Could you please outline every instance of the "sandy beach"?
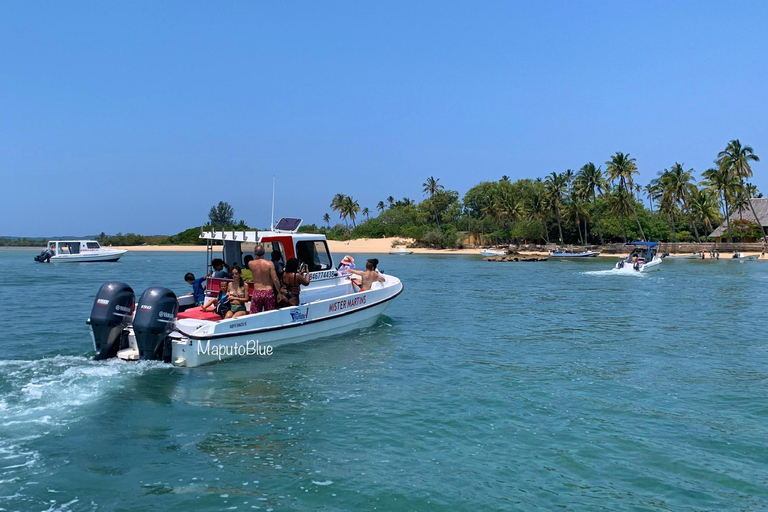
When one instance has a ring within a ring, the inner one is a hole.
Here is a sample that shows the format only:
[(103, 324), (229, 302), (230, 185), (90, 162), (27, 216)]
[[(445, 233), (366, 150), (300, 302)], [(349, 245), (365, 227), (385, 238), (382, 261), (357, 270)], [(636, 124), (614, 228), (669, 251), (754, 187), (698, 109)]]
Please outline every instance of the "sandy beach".
[[(333, 254), (350, 254), (354, 256), (358, 254), (387, 254), (394, 249), (391, 244), (396, 241), (400, 242), (397, 247), (406, 246), (411, 243), (412, 239), (391, 237), (374, 239), (365, 238), (346, 241), (339, 241), (329, 240), (328, 245)], [(146, 251), (171, 251), (205, 252), (206, 246), (168, 245), (145, 245), (137, 246), (111, 247), (135, 252)], [(408, 248), (415, 254), (471, 255), (479, 255), (480, 248), (468, 249), (444, 249)], [(546, 251), (521, 251), (521, 253), (532, 255), (547, 255)], [(597, 257), (617, 259), (621, 254), (601, 254)], [(733, 253), (722, 252), (721, 259), (731, 258)], [(746, 256), (761, 254), (758, 252), (744, 252)], [(705, 259), (709, 259), (709, 252), (705, 252)]]

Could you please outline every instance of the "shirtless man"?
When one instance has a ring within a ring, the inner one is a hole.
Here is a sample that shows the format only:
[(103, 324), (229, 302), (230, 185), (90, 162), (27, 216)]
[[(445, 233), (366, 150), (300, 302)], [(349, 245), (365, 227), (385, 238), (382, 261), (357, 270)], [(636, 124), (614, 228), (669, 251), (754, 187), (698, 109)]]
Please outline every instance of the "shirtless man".
[(374, 258), (366, 261), (366, 271), (361, 271), (353, 269), (346, 269), (345, 272), (346, 272), (362, 276), (362, 284), (361, 291), (366, 291), (370, 290), (373, 283), (378, 282), (384, 282), (385, 278), (379, 273), (376, 270), (379, 260)]
[[(283, 297), (279, 292), (280, 286), (273, 262), (264, 260), (265, 250), (262, 244), (257, 244), (254, 250), (255, 260), (249, 261), (248, 266), (253, 276), (254, 289), (251, 295), (250, 314), (266, 311), (274, 310), (276, 307), (276, 299), (279, 300)], [(277, 290), (277, 298), (275, 293)]]

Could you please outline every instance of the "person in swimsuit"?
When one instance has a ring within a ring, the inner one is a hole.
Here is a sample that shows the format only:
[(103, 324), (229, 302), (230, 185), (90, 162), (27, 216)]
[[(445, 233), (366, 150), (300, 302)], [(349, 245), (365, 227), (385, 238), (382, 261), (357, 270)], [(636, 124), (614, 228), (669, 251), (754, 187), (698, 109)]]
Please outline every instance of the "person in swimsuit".
[(283, 298), (280, 292), (280, 286), (274, 266), (271, 262), (264, 259), (265, 251), (263, 244), (257, 244), (254, 250), (255, 259), (249, 262), (249, 266), (253, 276), (254, 290), (251, 296), (250, 314), (273, 310), (276, 308), (276, 302)]
[(243, 316), (247, 314), (246, 307), (245, 305), (249, 299), (249, 290), (242, 277), (242, 273), (240, 268), (236, 266), (233, 266), (230, 271), (233, 279), (232, 285), (230, 286), (228, 295), (231, 306), (225, 317), (228, 318)]
[(300, 266), (301, 262), (296, 258), (291, 258), (286, 264), (283, 276), (283, 282), (286, 290), (284, 296), (290, 306), (298, 306), (300, 303), (300, 289), (301, 285), (307, 286), (310, 282), (310, 276), (305, 265)]
[(366, 271), (361, 271), (353, 269), (348, 269), (347, 272), (358, 275), (362, 277), (362, 286), (360, 291), (366, 291), (370, 290), (373, 283), (378, 282), (385, 282), (385, 278), (376, 270), (379, 262), (378, 259), (373, 258), (366, 261)]
[(208, 311), (212, 311), (218, 313), (223, 319), (230, 311), (230, 305), (228, 297), (228, 281), (220, 281), (220, 290), (216, 297), (210, 299), (201, 307), (201, 311), (207, 312)]

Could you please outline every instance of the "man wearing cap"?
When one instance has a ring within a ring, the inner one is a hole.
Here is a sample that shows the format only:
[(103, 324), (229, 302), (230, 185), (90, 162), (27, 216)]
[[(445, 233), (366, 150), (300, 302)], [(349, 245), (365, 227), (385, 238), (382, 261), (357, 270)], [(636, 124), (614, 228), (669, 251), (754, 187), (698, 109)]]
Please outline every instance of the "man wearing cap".
[(253, 276), (254, 289), (251, 295), (250, 314), (266, 311), (274, 310), (276, 307), (276, 299), (281, 300), (280, 286), (274, 266), (271, 262), (264, 259), (265, 251), (263, 244), (257, 244), (254, 250), (255, 259), (249, 262), (248, 266)]

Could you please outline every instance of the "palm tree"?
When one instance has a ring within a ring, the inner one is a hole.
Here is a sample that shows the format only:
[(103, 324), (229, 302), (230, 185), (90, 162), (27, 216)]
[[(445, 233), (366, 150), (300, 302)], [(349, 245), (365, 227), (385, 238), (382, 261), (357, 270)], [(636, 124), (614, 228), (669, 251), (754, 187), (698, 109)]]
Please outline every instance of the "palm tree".
[(327, 224), (328, 228), (330, 228), (330, 215), (327, 213), (325, 213), (323, 217), (323, 221)]
[(649, 200), (649, 208), (652, 214), (653, 212), (653, 200), (655, 197), (657, 192), (653, 184), (654, 183), (649, 183), (644, 187), (644, 191), (646, 194), (646, 196)]
[(597, 195), (602, 197), (607, 190), (608, 184), (600, 167), (595, 167), (594, 163), (589, 162), (580, 169), (577, 175), (576, 187), (577, 191), (584, 199), (593, 203), (593, 209), (595, 217), (593, 226), (597, 225), (599, 239), (601, 244), (604, 244), (603, 236), (599, 224), (599, 211), (597, 201)]
[(613, 192), (607, 195), (607, 206), (609, 211), (615, 216), (621, 219), (621, 223), (624, 243), (627, 243), (627, 238), (625, 220), (632, 212), (632, 204), (634, 200), (629, 192), (623, 188), (615, 188)]
[(563, 194), (566, 189), (566, 184), (565, 175), (552, 172), (545, 180), (546, 199), (552, 210), (555, 212), (559, 231), (559, 240), (562, 245), (563, 242), (563, 238), (561, 222), (560, 207), (562, 203)]
[(366, 220), (369, 220), (369, 214), (370, 212), (368, 208), (366, 207), (362, 209), (361, 213), (366, 216)]
[[(607, 167), (608, 179), (612, 182), (618, 181), (619, 188), (631, 195), (633, 188), (633, 175), (638, 174), (635, 158), (630, 158), (628, 152), (626, 155), (618, 151), (610, 160), (606, 162)], [(628, 205), (635, 218), (643, 240), (646, 239), (634, 205), (634, 200)], [(629, 199), (625, 194), (620, 194), (621, 201), (625, 201)]]
[(566, 184), (566, 185), (570, 191), (572, 183), (574, 179), (575, 175), (574, 171), (570, 169), (567, 169), (563, 174)]
[(673, 203), (681, 203), (683, 212), (688, 215), (690, 223), (693, 228), (697, 244), (700, 241), (697, 227), (689, 208), (688, 199), (692, 194), (696, 187), (693, 183), (693, 169), (685, 171), (680, 163), (675, 163), (669, 171), (665, 171), (661, 180), (662, 192), (668, 194)]
[[(577, 228), (580, 244), (587, 244), (587, 222), (589, 218), (589, 212), (588, 203), (584, 201), (575, 192), (571, 194), (569, 202), (565, 205), (564, 209), (567, 217), (574, 222)], [(582, 238), (581, 225), (582, 220), (584, 223), (584, 235)]]
[(690, 210), (704, 225), (710, 234), (714, 230), (713, 226), (721, 221), (721, 215), (718, 207), (715, 193), (707, 189), (699, 190), (695, 188), (690, 200)]
[[(759, 162), (759, 157), (754, 152), (751, 146), (745, 145), (743, 147), (738, 139), (734, 139), (729, 142), (725, 149), (719, 153), (717, 162), (721, 168), (726, 170), (731, 174), (739, 178), (741, 185), (741, 189), (745, 190), (745, 180), (754, 176), (749, 162)], [(764, 241), (766, 238), (766, 233), (763, 225), (764, 221), (758, 218), (755, 211), (750, 197), (747, 192), (747, 201), (758, 225), (760, 226)]]
[(381, 211), (380, 212), (384, 210), (386, 207), (383, 201), (379, 201), (377, 205), (377, 210)]
[(342, 209), (345, 218), (348, 216), (353, 223), (353, 228), (356, 227), (355, 218), (356, 220), (356, 215), (360, 210), (359, 203), (350, 196), (345, 196), (344, 203)]
[(390, 209), (394, 205), (395, 199), (392, 195), (388, 196), (386, 200), (389, 205)]
[(533, 220), (538, 220), (543, 226), (545, 234), (545, 240), (548, 245), (549, 241), (549, 236), (545, 220), (547, 215), (547, 203), (544, 192), (540, 187), (536, 187), (532, 195), (528, 197), (526, 208), (529, 218)]
[(344, 209), (346, 204), (347, 196), (343, 194), (337, 193), (332, 200), (330, 206), (333, 211), (339, 212), (340, 217), (344, 220), (346, 225), (346, 218), (347, 214)]
[(430, 176), (427, 181), (422, 184), (423, 188), (423, 192), (431, 197), (440, 190), (444, 190), (444, 186), (439, 184), (438, 185), (439, 179), (435, 179), (434, 177)]
[(729, 207), (729, 200), (733, 197), (740, 187), (740, 182), (738, 178), (730, 173), (728, 169), (716, 168), (711, 168), (701, 174), (705, 180), (700, 183), (720, 196), (723, 202), (725, 211), (726, 229), (728, 242), (732, 243), (729, 218), (730, 214)]

